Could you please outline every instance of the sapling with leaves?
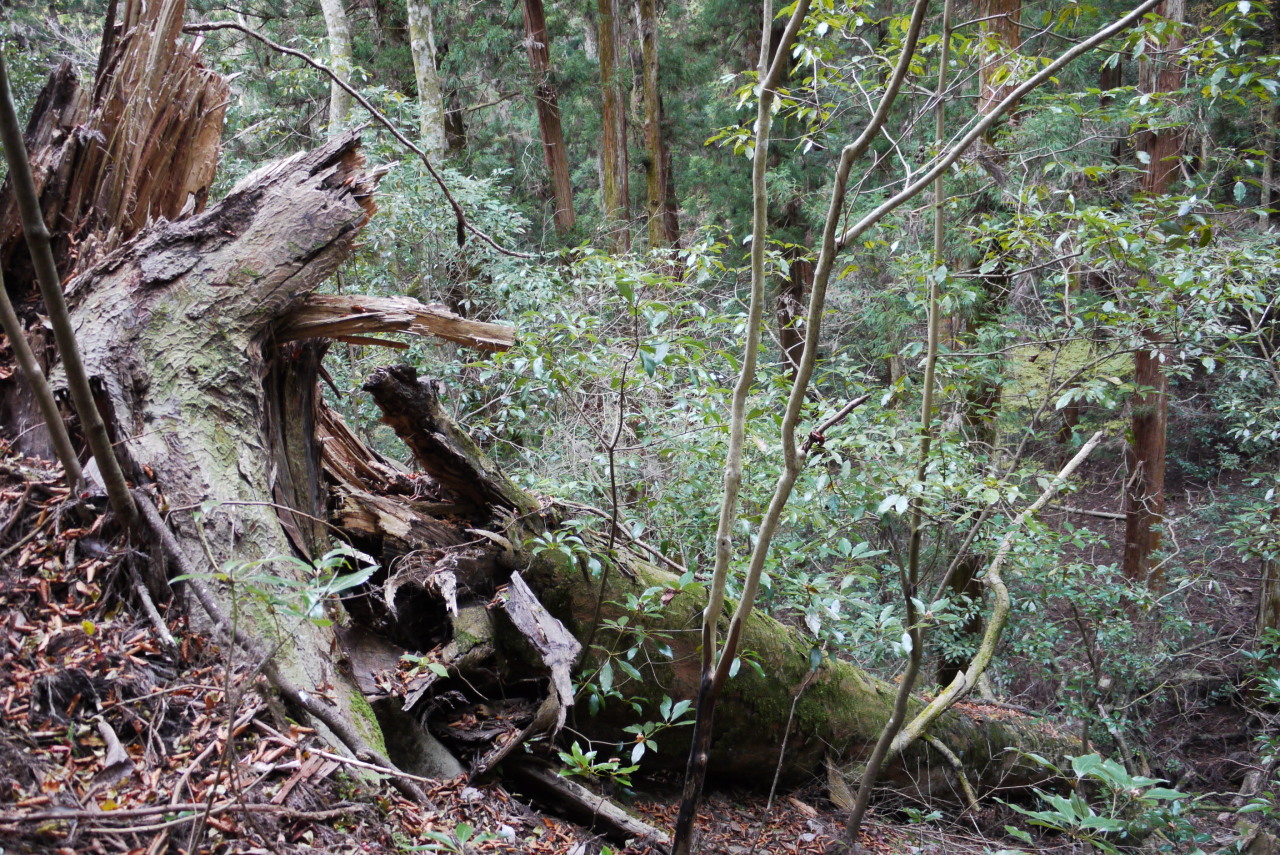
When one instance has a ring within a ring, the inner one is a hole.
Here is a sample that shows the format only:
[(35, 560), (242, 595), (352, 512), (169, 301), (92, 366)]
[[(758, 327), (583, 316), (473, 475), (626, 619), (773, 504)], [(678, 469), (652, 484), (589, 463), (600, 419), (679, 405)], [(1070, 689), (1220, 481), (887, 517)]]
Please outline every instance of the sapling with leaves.
[[(843, 148), (834, 174), (831, 202), (824, 225), (810, 298), (803, 355), (796, 370), (780, 433), (785, 466), (756, 534), (740, 600), (723, 647), (718, 647), (716, 628), (724, 600), (725, 583), (732, 555), (731, 531), (736, 520), (739, 489), (742, 477), (741, 444), (746, 419), (745, 400), (754, 378), (764, 294), (764, 248), (766, 243), (769, 133), (776, 87), (781, 85), (782, 60), (802, 28), (809, 5), (803, 0), (795, 4), (771, 66), (769, 44), (773, 21), (772, 5), (765, 3), (753, 161), (752, 296), (745, 347), (730, 419), (730, 446), (727, 458), (711, 600), (703, 616), (703, 670), (693, 742), (675, 833), (674, 853), (685, 855), (693, 850), (694, 818), (701, 793), (717, 696), (734, 660), (742, 622), (752, 610), (773, 537), (803, 463), (795, 440), (820, 344), (826, 293), (838, 252), (852, 247), (872, 226), (931, 186), (1015, 105), (1070, 62), (1135, 24), (1160, 1), (1149, 0), (1075, 45), (1007, 93), (1004, 98), (970, 124), (955, 142), (939, 151), (929, 163), (898, 190), (847, 227), (842, 225), (850, 173), (856, 161), (879, 135), (915, 58), (929, 5), (925, 0), (915, 3), (895, 68), (886, 82), (875, 111), (856, 140)], [(852, 819), (845, 843), (853, 847), (860, 818)], [(929, 431), (928, 410), (922, 429)], [(877, 753), (887, 754), (888, 744)]]

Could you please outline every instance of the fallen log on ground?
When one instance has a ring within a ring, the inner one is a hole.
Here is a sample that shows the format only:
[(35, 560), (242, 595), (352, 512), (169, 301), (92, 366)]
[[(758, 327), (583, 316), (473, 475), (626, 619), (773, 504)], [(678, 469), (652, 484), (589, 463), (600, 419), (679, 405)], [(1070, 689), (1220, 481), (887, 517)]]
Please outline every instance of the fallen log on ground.
[[(596, 672), (607, 658), (603, 651), (628, 649), (633, 639), (616, 628), (621, 619), (662, 641), (673, 653), (668, 659), (650, 645), (637, 659), (643, 679), (616, 684), (625, 701), (644, 699), (645, 713), (637, 717), (629, 703), (610, 703), (594, 718), (576, 709), (574, 728), (604, 741), (619, 742), (623, 727), (657, 717), (657, 702), (665, 695), (677, 700), (695, 697), (698, 679), (697, 626), (705, 601), (702, 586), (682, 584), (677, 576), (621, 549), (608, 561), (601, 542), (593, 545), (614, 568), (603, 588), (604, 604), (597, 604), (602, 588), (576, 561), (552, 550), (537, 554), (529, 548), (532, 538), (556, 524), (556, 511), (515, 488), (446, 417), (435, 386), (404, 366), (380, 370), (366, 383), (391, 424), (415, 453), (416, 461), (448, 495), (454, 485), (460, 505), (489, 507), (472, 518), (473, 528), (500, 525), (487, 539), (485, 567), (498, 572), (519, 568), (544, 605), (582, 641), (595, 641), (578, 670), (580, 675)], [(712, 756), (712, 773), (767, 786), (780, 755), (783, 778), (796, 779), (818, 774), (828, 754), (856, 774), (857, 763), (873, 743), (892, 706), (895, 687), (846, 662), (826, 660), (810, 673), (811, 639), (765, 616), (754, 616), (747, 627), (744, 645), (763, 672), (744, 666), (727, 687)], [(962, 705), (936, 724), (931, 735), (960, 759), (971, 781), (986, 788), (1024, 786), (1044, 780), (1044, 767), (1024, 759), (1026, 751), (1060, 759), (1076, 742), (1035, 717), (989, 707)], [(927, 745), (920, 745), (899, 762), (889, 776), (890, 782), (932, 793), (954, 787), (952, 764)], [(681, 768), (687, 747), (678, 728), (663, 734), (661, 754), (645, 756), (647, 767)], [(521, 657), (494, 627), (489, 647), (497, 659)], [(420, 579), (447, 570), (452, 543), (435, 543), (439, 556), (432, 571), (415, 570)], [(496, 577), (487, 585), (472, 576), (465, 585), (483, 598), (504, 581)], [(655, 607), (639, 613), (620, 604), (646, 596)], [(431, 592), (418, 583), (418, 594), (431, 598)]]

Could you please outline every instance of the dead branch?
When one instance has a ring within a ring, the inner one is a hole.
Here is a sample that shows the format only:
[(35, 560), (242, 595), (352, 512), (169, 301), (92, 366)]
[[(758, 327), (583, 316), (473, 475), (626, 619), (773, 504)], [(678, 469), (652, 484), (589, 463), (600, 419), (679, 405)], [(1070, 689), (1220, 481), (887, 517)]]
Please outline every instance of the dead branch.
[[(283, 321), (276, 333), (279, 342), (318, 337), (341, 338), (367, 333), (401, 332), (424, 336), (434, 336), (459, 344), (490, 351), (505, 351), (514, 345), (514, 328), (506, 325), (474, 321), (463, 317), (439, 305), (425, 305), (412, 298), (403, 296), (383, 297), (313, 294), (300, 303)], [(385, 345), (389, 343), (372, 339), (369, 343)]]

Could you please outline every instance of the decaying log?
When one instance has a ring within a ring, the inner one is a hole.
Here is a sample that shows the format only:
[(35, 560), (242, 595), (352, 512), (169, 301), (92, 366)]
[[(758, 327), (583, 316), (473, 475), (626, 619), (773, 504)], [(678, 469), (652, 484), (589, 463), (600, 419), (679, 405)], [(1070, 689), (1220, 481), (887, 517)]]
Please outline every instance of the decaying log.
[[(534, 499), (511, 494), (518, 489), (505, 478), (490, 480), (498, 470), (470, 443), (449, 442), (442, 458), (419, 438), (424, 434), (454, 438), (462, 432), (448, 420), (432, 383), (417, 380), (410, 368), (382, 369), (368, 384), (391, 424), (433, 472), (470, 473), (469, 497), (499, 496), (495, 516), (504, 525), (492, 541), (494, 550), (511, 550), (495, 567), (524, 568), (522, 575), (541, 603), (580, 640), (592, 634), (591, 621), (627, 618), (646, 632), (661, 636), (674, 653), (670, 660), (650, 649), (643, 682), (614, 683), (626, 699), (643, 702), (656, 719), (656, 702), (665, 695), (677, 700), (695, 697), (698, 684), (697, 628), (706, 593), (695, 587), (682, 590), (675, 576), (619, 549), (612, 558), (632, 572), (612, 574), (604, 592), (604, 609), (597, 613), (598, 581), (587, 577), (576, 562), (551, 550), (534, 555), (524, 545), (554, 519), (554, 510), (520, 516), (502, 511), (511, 506), (532, 507)], [(767, 786), (769, 777), (759, 771), (777, 767), (781, 749), (783, 778), (798, 780), (817, 773), (828, 754), (855, 777), (858, 762), (869, 750), (891, 710), (896, 688), (846, 662), (825, 660), (813, 675), (808, 667), (812, 641), (798, 631), (756, 614), (744, 631), (744, 647), (762, 667), (763, 676), (745, 666), (726, 687), (710, 764), (713, 774)], [(930, 734), (962, 761), (971, 781), (984, 788), (1027, 786), (1045, 779), (1044, 768), (1023, 758), (1024, 751), (1059, 759), (1079, 746), (1075, 739), (1030, 716), (972, 705), (962, 705), (936, 723)], [(928, 792), (955, 791), (952, 766), (925, 743), (908, 752), (886, 776), (891, 783)], [(574, 728), (601, 741), (622, 741), (622, 728), (637, 721), (629, 703), (609, 705), (595, 718), (578, 715)], [(687, 748), (685, 728), (663, 734), (661, 753), (645, 755), (646, 768), (681, 768)], [(667, 591), (660, 614), (643, 617), (627, 613), (620, 603), (649, 589)], [(582, 667), (589, 674), (602, 664), (598, 647), (625, 649), (631, 642), (601, 629)], [(494, 634), (496, 659), (520, 657)], [(788, 732), (788, 719), (796, 687), (804, 687)]]
[(413, 453), (420, 466), (453, 495), (482, 509), (528, 514), (537, 512), (540, 504), (512, 483), (477, 447), (470, 437), (455, 425), (443, 408), (435, 384), (419, 380), (412, 366), (401, 365), (378, 370), (365, 383), (363, 388), (370, 393), (383, 412), (383, 421), (392, 427)]
[(511, 576), (503, 603), (504, 610), (514, 625), (533, 646), (550, 672), (552, 692), (556, 709), (554, 726), (548, 731), (552, 736), (563, 727), (568, 707), (573, 704), (572, 670), (582, 649), (581, 644), (568, 631), (562, 623), (550, 615), (528, 586), (519, 572), (514, 572)]
[[(289, 425), (268, 425), (268, 413), (281, 409), (277, 390), (292, 386), (271, 378), (273, 367), (287, 372), (316, 361), (282, 362), (270, 344), (273, 325), (335, 269), (374, 210), (372, 195), (378, 176), (365, 170), (356, 133), (337, 137), (323, 147), (267, 167), (246, 178), (217, 206), (185, 222), (156, 224), (68, 284), (68, 297), (85, 364), (102, 389), (121, 456), (136, 483), (154, 481), (163, 492), (180, 547), (193, 567), (234, 577), (238, 568), (310, 551), (301, 521), (316, 513), (281, 517), (270, 498), (277, 495), (297, 497), (315, 493), (304, 483), (318, 474), (318, 464), (289, 458), (301, 440)], [(213, 588), (227, 613), (234, 597), (242, 625), (269, 650), (282, 640), (276, 666), (293, 685), (318, 697), (328, 696), (336, 714), (377, 746), (378, 732), (359, 689), (328, 659), (333, 634), (301, 616), (270, 608), (271, 593), (240, 580)], [(288, 394), (305, 396), (275, 418), (282, 421), (312, 412), (315, 379)], [(286, 576), (287, 564), (270, 570)]]

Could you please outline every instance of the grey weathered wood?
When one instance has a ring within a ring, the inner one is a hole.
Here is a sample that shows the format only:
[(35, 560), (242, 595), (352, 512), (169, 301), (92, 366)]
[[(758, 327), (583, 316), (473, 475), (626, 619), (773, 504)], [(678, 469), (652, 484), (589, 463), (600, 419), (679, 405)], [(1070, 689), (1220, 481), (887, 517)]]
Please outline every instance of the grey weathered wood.
[(513, 572), (503, 602), (504, 609), (514, 625), (535, 649), (549, 670), (553, 687), (558, 698), (556, 720), (552, 733), (558, 732), (564, 723), (567, 711), (573, 700), (572, 671), (583, 646), (562, 623), (548, 612), (518, 572)]
[[(264, 425), (273, 404), (267, 393), (269, 372), (294, 372), (297, 364), (277, 359), (271, 343), (273, 326), (338, 266), (375, 208), (372, 199), (377, 177), (365, 169), (357, 134), (349, 132), (318, 148), (261, 169), (244, 179), (219, 205), (187, 221), (156, 224), (71, 282), (67, 289), (74, 327), (90, 375), (100, 382), (120, 435), (118, 448), (137, 482), (154, 481), (172, 510), (168, 520), (190, 565), (208, 572), (226, 572), (245, 562), (265, 562), (253, 572), (297, 573), (279, 560), (300, 552), (297, 536), (305, 533), (296, 522), (287, 530), (271, 498), (283, 484), (290, 495), (302, 495), (297, 481), (306, 477), (307, 467), (290, 467), (281, 433)], [(336, 713), (376, 746), (380, 740), (357, 687), (331, 662), (332, 632), (285, 610), (268, 610), (265, 592), (241, 581), (235, 587), (211, 586), (228, 614), (234, 601), (241, 626), (270, 650), (279, 645), (275, 666), (301, 691), (327, 699)], [(314, 390), (314, 380), (293, 389), (303, 396)], [(299, 411), (310, 411), (311, 400), (296, 401)], [(213, 553), (209, 562), (202, 539)]]

